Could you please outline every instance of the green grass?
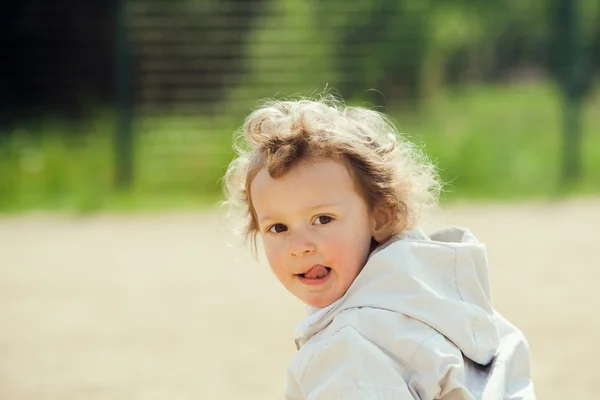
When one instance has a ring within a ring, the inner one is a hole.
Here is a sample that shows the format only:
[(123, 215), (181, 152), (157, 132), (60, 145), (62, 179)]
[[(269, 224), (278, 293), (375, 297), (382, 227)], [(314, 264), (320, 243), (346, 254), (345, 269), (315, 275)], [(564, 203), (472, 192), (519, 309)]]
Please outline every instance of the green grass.
[(396, 118), (399, 122), (400, 130), (409, 134), (412, 140), (425, 146), (426, 151), (439, 167), (442, 178), (448, 184), (443, 198), (447, 200), (466, 197), (484, 199), (515, 199), (596, 193), (600, 192), (600, 124), (600, 117), (593, 111), (598, 109), (600, 98), (597, 93), (587, 101), (583, 116), (582, 163), (582, 178), (569, 188), (563, 187), (560, 182), (562, 147), (562, 124), (561, 103), (557, 93), (548, 86), (465, 87), (460, 91), (450, 91), (432, 101), (416, 113), (397, 112)]
[(235, 124), (186, 118), (160, 117), (135, 121), (133, 128), (135, 136), (133, 161), (134, 167), (134, 184), (129, 191), (115, 190), (113, 183), (114, 173), (113, 125), (111, 118), (104, 116), (88, 123), (84, 134), (78, 138), (71, 134), (72, 127), (55, 121), (45, 122), (43, 134), (30, 128), (21, 129), (4, 142), (0, 142), (0, 211), (9, 212), (37, 209), (48, 210), (69, 210), (88, 212), (105, 209), (130, 211), (135, 210), (159, 210), (177, 208), (194, 208), (203, 207), (220, 199), (220, 185), (218, 181), (231, 157), (231, 134), (236, 128)]
[[(22, 127), (0, 143), (0, 213), (28, 210), (65, 210), (87, 212), (102, 210), (154, 210), (200, 208), (219, 200), (221, 195), (220, 180), (231, 157), (231, 136), (243, 119), (224, 116), (217, 118), (179, 118), (164, 116), (136, 120), (134, 125), (135, 141), (135, 183), (129, 192), (113, 189), (113, 156), (112, 133), (114, 125), (109, 115), (100, 116), (74, 128), (58, 120), (45, 120)], [(586, 103), (582, 149), (582, 179), (567, 190), (559, 185), (561, 142), (561, 106), (557, 94), (548, 86), (472, 87), (444, 93), (416, 110), (399, 109), (392, 112), (401, 131), (410, 134), (411, 139), (420, 144), (438, 165), (446, 185), (445, 201), (460, 199), (516, 199), (574, 194), (600, 193), (600, 116), (593, 114), (600, 104), (600, 96), (597, 91)]]

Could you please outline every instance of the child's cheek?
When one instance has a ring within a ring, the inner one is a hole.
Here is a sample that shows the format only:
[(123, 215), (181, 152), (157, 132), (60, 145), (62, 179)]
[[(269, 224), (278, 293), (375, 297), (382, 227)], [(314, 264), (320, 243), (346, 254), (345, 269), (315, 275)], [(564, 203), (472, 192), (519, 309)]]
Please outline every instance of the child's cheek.
[(270, 265), (274, 270), (280, 263), (280, 253), (275, 246), (271, 246), (267, 243), (265, 246), (265, 254)]
[(285, 252), (282, 250), (283, 246), (279, 245), (278, 247), (277, 243), (272, 243), (265, 241), (265, 253), (270, 267), (273, 272), (277, 277), (281, 279), (286, 272)]
[(340, 268), (344, 268), (347, 263), (348, 256), (347, 251), (347, 246), (344, 241), (342, 237), (330, 237), (323, 243), (322, 250), (323, 255), (325, 263), (329, 266)]
[(362, 250), (366, 245), (357, 240), (356, 237), (340, 234), (340, 235), (327, 239), (325, 257), (328, 264), (336, 268), (338, 273), (343, 275), (349, 279), (353, 279), (359, 271), (361, 269), (364, 256)]

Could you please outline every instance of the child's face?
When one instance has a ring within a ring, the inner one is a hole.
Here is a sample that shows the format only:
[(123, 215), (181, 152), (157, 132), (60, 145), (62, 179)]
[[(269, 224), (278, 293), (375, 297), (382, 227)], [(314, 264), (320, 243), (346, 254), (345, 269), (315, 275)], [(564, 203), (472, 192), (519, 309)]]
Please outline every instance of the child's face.
[(257, 175), (251, 184), (250, 190), (266, 254), (272, 270), (287, 290), (308, 305), (319, 308), (326, 307), (344, 295), (364, 265), (369, 254), (375, 224), (364, 201), (355, 190), (353, 179), (343, 164), (329, 160), (310, 162), (301, 161), (281, 177), (272, 178), (264, 167)]

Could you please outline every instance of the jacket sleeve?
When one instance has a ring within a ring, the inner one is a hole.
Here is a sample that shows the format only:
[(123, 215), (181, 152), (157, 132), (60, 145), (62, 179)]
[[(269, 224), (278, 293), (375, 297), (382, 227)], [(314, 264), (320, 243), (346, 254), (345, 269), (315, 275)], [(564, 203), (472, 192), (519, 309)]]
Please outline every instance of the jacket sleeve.
[(399, 400), (412, 400), (418, 397), (412, 393), (405, 380), (406, 370), (402, 363), (392, 359), (384, 350), (363, 336), (351, 326), (346, 326), (335, 333), (329, 341), (316, 350), (299, 380), (296, 384), (306, 400), (378, 400), (382, 399)]

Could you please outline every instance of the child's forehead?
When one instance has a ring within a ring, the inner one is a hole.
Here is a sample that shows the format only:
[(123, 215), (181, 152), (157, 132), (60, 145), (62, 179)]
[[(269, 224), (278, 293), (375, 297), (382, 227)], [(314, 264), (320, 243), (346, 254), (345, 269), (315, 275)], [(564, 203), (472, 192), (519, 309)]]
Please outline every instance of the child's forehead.
[(353, 178), (344, 164), (340, 162), (332, 160), (326, 160), (306, 161), (302, 160), (293, 165), (290, 169), (280, 176), (276, 177), (272, 177), (269, 173), (266, 167), (260, 169), (253, 180), (252, 184), (257, 192), (268, 190), (285, 190), (289, 189), (295, 192), (300, 192), (304, 189), (325, 189), (335, 186), (338, 188), (353, 184)]
[(305, 163), (295, 166), (281, 176), (276, 178), (271, 177), (266, 168), (262, 168), (257, 174), (252, 183), (250, 189), (254, 206), (258, 212), (265, 209), (295, 211), (300, 212), (326, 206), (332, 206), (346, 202), (349, 196), (355, 195), (353, 179), (343, 164), (335, 161), (320, 161), (316, 162)]

